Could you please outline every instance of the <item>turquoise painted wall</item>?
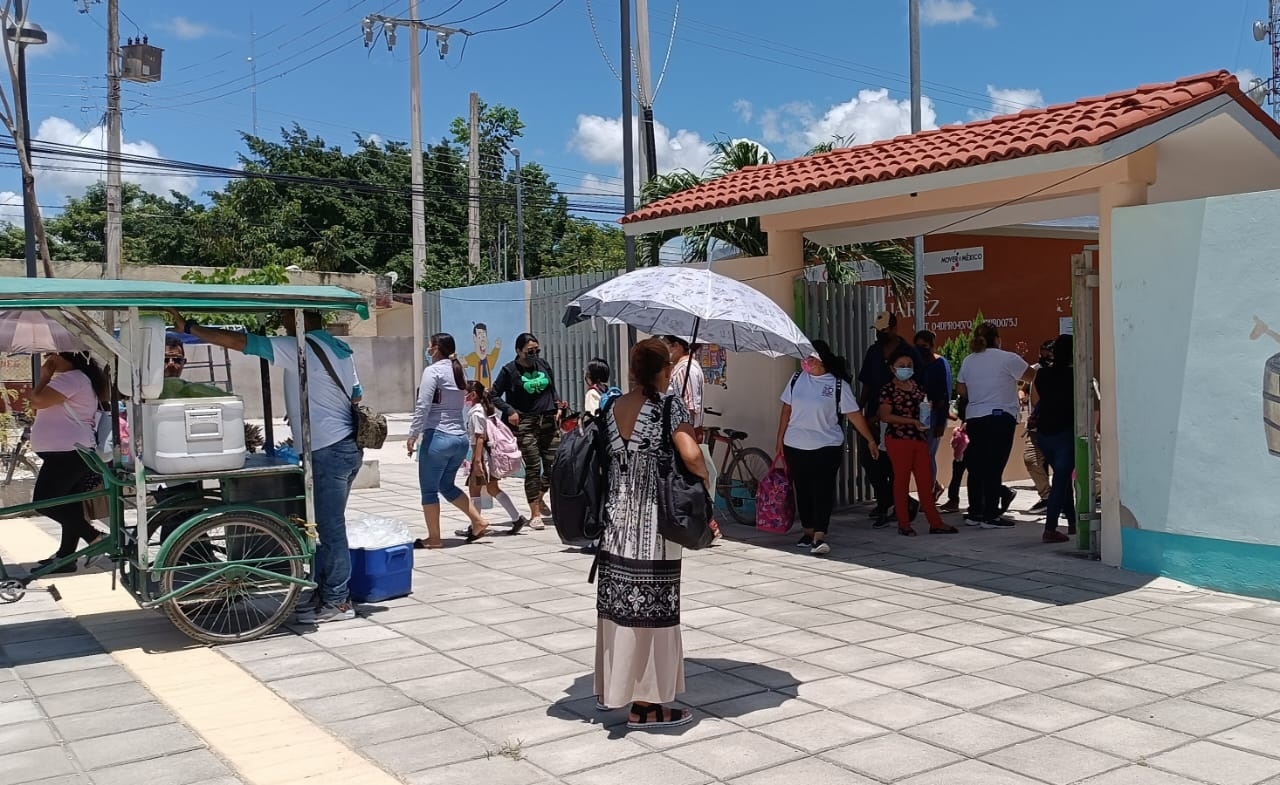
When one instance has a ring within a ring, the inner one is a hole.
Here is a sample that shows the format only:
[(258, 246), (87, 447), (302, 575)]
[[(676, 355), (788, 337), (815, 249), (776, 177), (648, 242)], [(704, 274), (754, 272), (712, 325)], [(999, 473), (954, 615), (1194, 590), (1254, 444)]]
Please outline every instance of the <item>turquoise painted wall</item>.
[(1261, 545), (1127, 528), (1122, 533), (1123, 567), (1147, 574), (1167, 576), (1189, 584), (1234, 593), (1280, 600), (1280, 582), (1276, 578), (1277, 566), (1280, 562), (1280, 546)]
[(1113, 214), (1114, 329), (1116, 353), (1120, 491), (1124, 524), (1122, 566), (1195, 584), (1261, 596), (1280, 598), (1280, 456), (1268, 453), (1263, 391), (1267, 360), (1280, 354), (1280, 342), (1265, 334), (1254, 337), (1255, 316), (1280, 331), (1280, 191), (1117, 209)]

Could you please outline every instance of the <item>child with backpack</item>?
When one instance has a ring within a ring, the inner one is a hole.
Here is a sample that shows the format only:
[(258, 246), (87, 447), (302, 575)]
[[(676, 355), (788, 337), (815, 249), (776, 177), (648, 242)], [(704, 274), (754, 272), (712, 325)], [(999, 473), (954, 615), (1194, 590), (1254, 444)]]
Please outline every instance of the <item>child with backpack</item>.
[(473, 502), (478, 508), (478, 500), (482, 489), (508, 513), (511, 527), (509, 534), (517, 534), (529, 522), (518, 511), (510, 497), (500, 488), (499, 480), (518, 471), (521, 464), (520, 451), (515, 437), (501, 419), (484, 385), (476, 380), (466, 384), (466, 408), (465, 421), (467, 435), (472, 447), (472, 456), (467, 483)]
[(621, 394), (621, 390), (610, 385), (611, 369), (607, 361), (601, 358), (594, 358), (588, 362), (585, 371), (586, 390), (584, 398), (583, 414), (595, 415), (599, 413), (605, 400), (613, 398)]

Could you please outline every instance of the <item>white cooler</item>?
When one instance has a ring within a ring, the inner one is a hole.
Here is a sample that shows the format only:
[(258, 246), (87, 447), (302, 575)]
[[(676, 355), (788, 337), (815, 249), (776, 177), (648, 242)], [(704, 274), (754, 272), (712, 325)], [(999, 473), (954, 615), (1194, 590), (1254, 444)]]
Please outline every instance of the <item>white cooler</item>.
[(143, 403), (143, 462), (148, 468), (162, 474), (231, 470), (243, 467), (246, 457), (244, 434), (244, 404), (242, 399), (232, 396), (208, 398), (168, 399)]

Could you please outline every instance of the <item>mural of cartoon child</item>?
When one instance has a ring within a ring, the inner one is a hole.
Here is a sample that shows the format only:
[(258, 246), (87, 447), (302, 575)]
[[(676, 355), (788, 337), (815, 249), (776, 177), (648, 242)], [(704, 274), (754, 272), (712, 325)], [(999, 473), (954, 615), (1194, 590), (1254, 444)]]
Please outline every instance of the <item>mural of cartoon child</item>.
[(476, 322), (472, 330), (475, 351), (464, 358), (463, 364), (470, 369), (470, 375), (473, 380), (482, 383), (487, 389), (492, 387), (491, 380), (492, 370), (496, 367), (501, 348), (502, 342), (500, 338), (495, 341), (490, 352), (489, 342), (486, 323)]

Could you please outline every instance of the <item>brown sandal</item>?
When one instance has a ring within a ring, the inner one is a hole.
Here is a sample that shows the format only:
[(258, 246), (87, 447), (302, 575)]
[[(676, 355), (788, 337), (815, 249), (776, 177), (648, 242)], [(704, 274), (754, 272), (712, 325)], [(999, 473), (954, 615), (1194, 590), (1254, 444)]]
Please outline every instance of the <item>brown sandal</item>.
[(413, 549), (443, 549), (443, 543), (435, 544), (430, 543), (427, 539), (415, 539), (413, 542)]

